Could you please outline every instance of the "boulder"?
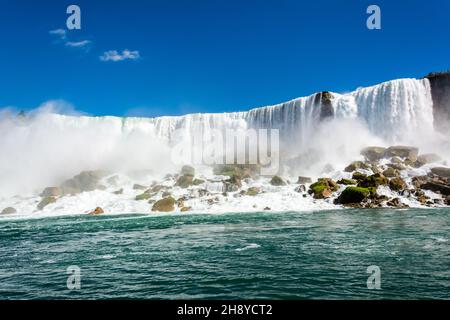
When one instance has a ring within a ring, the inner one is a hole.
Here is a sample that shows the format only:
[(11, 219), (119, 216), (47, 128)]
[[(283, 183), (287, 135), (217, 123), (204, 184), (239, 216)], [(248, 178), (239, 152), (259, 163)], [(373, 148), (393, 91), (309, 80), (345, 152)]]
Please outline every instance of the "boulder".
[(180, 210), (180, 212), (186, 212), (191, 210), (191, 207), (182, 207)]
[(200, 185), (206, 182), (204, 181), (206, 180), (200, 179), (194, 179), (193, 181), (193, 185), (198, 186), (196, 185)]
[(236, 175), (232, 175), (231, 177), (223, 182), (223, 192), (234, 192), (238, 190), (242, 187), (242, 182), (240, 176)]
[(361, 150), (361, 154), (369, 161), (376, 161), (382, 159), (386, 150), (386, 148), (373, 146), (374, 147), (368, 147)]
[(386, 205), (392, 207), (402, 208), (406, 208), (410, 206), (403, 204), (399, 198), (395, 198), (388, 201), (387, 201)]
[(12, 207), (6, 207), (8, 208), (4, 208), (0, 214), (12, 214), (17, 213), (16, 209)]
[(230, 176), (237, 175), (244, 178), (255, 176), (260, 173), (259, 172), (260, 166), (257, 164), (225, 164), (221, 165), (217, 165), (213, 167), (213, 172), (215, 175), (219, 175)]
[(352, 172), (358, 169), (367, 169), (371, 167), (367, 164), (361, 161), (354, 161), (343, 170), (346, 172)]
[(357, 183), (357, 181), (352, 179), (346, 179), (344, 178), (342, 179), (338, 181), (337, 180), (337, 184), (344, 185), (356, 185)]
[(183, 175), (194, 176), (195, 174), (195, 170), (192, 166), (186, 165), (184, 165), (181, 170), (181, 175)]
[(450, 206), (450, 196), (447, 196), (444, 202), (447, 206)]
[(62, 195), (62, 189), (59, 187), (48, 187), (44, 189), (40, 195), (42, 197), (58, 197)]
[(407, 146), (392, 146), (388, 148), (387, 148), (383, 156), (387, 158), (394, 157), (407, 158), (413, 162), (417, 160), (419, 150), (415, 147)]
[(309, 177), (299, 176), (297, 182), (297, 184), (305, 184), (312, 183), (312, 179)]
[(122, 187), (121, 189), (114, 191), (113, 194), (118, 195), (119, 195), (123, 194), (123, 190), (124, 191)]
[(395, 177), (389, 181), (389, 186), (391, 190), (396, 191), (402, 191), (406, 189), (407, 187), (406, 183), (405, 182), (402, 178), (398, 177)]
[(381, 185), (386, 185), (390, 182), (389, 181), (383, 174), (377, 173), (363, 179), (358, 182), (358, 187), (369, 188), (369, 187), (376, 188)]
[(90, 215), (96, 215), (103, 214), (104, 212), (104, 210), (100, 207), (96, 207), (94, 210), (88, 213)]
[(430, 154), (425, 154), (418, 156), (416, 161), (415, 163), (415, 167), (420, 167), (426, 164), (431, 163), (437, 162), (443, 159), (438, 155), (433, 153)]
[(155, 202), (152, 208), (152, 211), (165, 212), (169, 212), (175, 210), (175, 208), (176, 200), (172, 197), (168, 197), (157, 201), (158, 202)]
[(270, 179), (270, 184), (273, 186), (282, 186), (286, 185), (286, 183), (283, 179), (278, 176), (273, 176), (271, 180)]
[(360, 172), (354, 172), (352, 176), (352, 179), (358, 181), (363, 180), (367, 178), (367, 175)]
[(147, 188), (148, 187), (138, 184), (134, 184), (133, 187), (134, 190), (146, 190)]
[(137, 195), (135, 198), (136, 201), (148, 200), (153, 196), (149, 193), (144, 192), (144, 193)]
[(37, 206), (38, 211), (39, 210), (42, 210), (48, 205), (57, 201), (56, 197), (52, 197), (52, 196), (50, 197), (45, 197), (41, 200)]
[(98, 170), (96, 171), (84, 171), (70, 179), (66, 180), (61, 186), (62, 192), (64, 195), (73, 194), (77, 194), (81, 192), (88, 191), (92, 191), (98, 188), (98, 184), (99, 180), (108, 175), (109, 173), (105, 171)]
[(245, 193), (245, 195), (251, 196), (255, 196), (261, 192), (260, 188), (256, 187), (250, 187), (250, 189), (249, 187)]
[(312, 194), (315, 199), (322, 199), (331, 197), (333, 192), (339, 189), (339, 187), (336, 182), (329, 178), (321, 178), (316, 182), (314, 183), (310, 186), (309, 193)]
[(450, 195), (450, 186), (445, 184), (440, 183), (431, 181), (429, 181), (421, 186), (422, 189), (440, 193), (441, 194), (446, 196)]
[(386, 177), (392, 178), (393, 177), (398, 177), (399, 175), (399, 171), (391, 167), (390, 167), (385, 170), (384, 170), (382, 174)]
[(182, 188), (187, 188), (193, 184), (193, 176), (191, 175), (184, 175), (179, 177), (175, 185), (176, 186), (178, 186)]
[(371, 193), (369, 188), (353, 187), (347, 187), (340, 195), (337, 199), (336, 203), (343, 204), (349, 204), (360, 203), (366, 199), (368, 198)]
[(440, 167), (434, 167), (436, 168), (432, 168), (431, 171), (432, 173), (440, 177), (446, 178), (450, 178), (450, 168)]
[(294, 190), (295, 192), (302, 193), (306, 192), (306, 186), (304, 185), (301, 185), (297, 186)]

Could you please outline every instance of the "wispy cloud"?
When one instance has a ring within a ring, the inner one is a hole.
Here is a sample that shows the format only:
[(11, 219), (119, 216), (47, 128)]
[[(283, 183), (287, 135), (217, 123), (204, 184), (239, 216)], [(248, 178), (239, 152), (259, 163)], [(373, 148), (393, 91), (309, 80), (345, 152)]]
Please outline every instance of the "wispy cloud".
[(136, 60), (140, 59), (140, 55), (139, 51), (135, 50), (136, 51), (131, 51), (126, 49), (121, 52), (121, 53), (116, 50), (110, 50), (103, 53), (99, 58), (101, 61), (108, 62), (108, 61), (117, 62), (127, 60)]
[(87, 46), (92, 43), (91, 42), (90, 40), (84, 40), (76, 42), (69, 41), (65, 43), (65, 46), (70, 47), (78, 48), (82, 48)]
[(48, 32), (52, 35), (56, 36), (61, 40), (62, 40), (66, 39), (67, 34), (66, 30), (62, 29), (54, 29), (56, 30), (51, 30)]

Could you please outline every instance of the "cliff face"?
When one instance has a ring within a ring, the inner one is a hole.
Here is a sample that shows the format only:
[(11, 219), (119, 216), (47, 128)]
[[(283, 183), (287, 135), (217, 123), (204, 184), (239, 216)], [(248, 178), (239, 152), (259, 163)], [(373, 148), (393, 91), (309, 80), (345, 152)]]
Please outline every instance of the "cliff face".
[(426, 76), (430, 82), (433, 104), (434, 124), (436, 129), (443, 132), (450, 132), (450, 72), (445, 72), (441, 73), (432, 73)]

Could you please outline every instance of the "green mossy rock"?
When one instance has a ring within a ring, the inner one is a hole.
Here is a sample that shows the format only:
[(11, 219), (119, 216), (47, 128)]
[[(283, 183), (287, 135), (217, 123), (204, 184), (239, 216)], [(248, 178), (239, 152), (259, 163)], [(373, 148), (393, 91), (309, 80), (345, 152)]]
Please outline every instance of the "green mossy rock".
[(206, 182), (204, 181), (206, 180), (200, 179), (194, 179), (193, 181), (193, 185), (198, 186), (196, 185), (200, 185)]
[(389, 181), (383, 174), (377, 173), (376, 174), (369, 176), (368, 177), (364, 179), (359, 181), (358, 186), (358, 187), (367, 188), (371, 187), (376, 188), (381, 185), (386, 185), (390, 182)]
[(260, 188), (256, 187), (250, 187), (250, 189), (249, 187), (245, 193), (245, 195), (251, 196), (255, 196), (261, 192)]
[(342, 204), (349, 204), (360, 203), (369, 197), (372, 191), (368, 188), (356, 187), (347, 187), (341, 194), (337, 199), (337, 203)]
[(166, 197), (168, 198), (164, 198), (154, 203), (153, 208), (152, 206), (152, 211), (164, 212), (168, 212), (176, 210), (175, 209), (176, 200), (172, 197)]
[(391, 179), (389, 182), (389, 186), (391, 190), (396, 191), (401, 191), (406, 189), (407, 187), (407, 186), (404, 180), (399, 177), (398, 177)]
[(363, 180), (367, 178), (367, 175), (359, 172), (354, 172), (352, 176), (353, 181), (354, 180), (358, 180), (357, 181)]
[(352, 179), (346, 179), (344, 178), (336, 182), (339, 184), (342, 185), (356, 185), (357, 183), (357, 181)]
[(151, 194), (147, 193), (143, 193), (138, 195), (135, 197), (135, 200), (139, 201), (143, 200), (147, 200), (151, 198)]
[(191, 175), (184, 175), (179, 177), (175, 185), (176, 186), (178, 186), (182, 188), (187, 188), (192, 185), (193, 185), (193, 176)]
[(283, 179), (278, 176), (273, 176), (271, 180), (270, 179), (270, 184), (274, 186), (282, 186), (286, 185), (286, 183)]

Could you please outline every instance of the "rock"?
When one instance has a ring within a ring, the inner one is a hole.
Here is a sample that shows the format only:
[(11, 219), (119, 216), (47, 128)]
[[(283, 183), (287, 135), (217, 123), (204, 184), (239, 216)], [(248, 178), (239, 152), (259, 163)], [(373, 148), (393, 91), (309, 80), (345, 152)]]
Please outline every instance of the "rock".
[(144, 192), (147, 193), (157, 193), (161, 191), (162, 190), (167, 189), (167, 187), (166, 186), (158, 185), (159, 184), (155, 185), (149, 189)]
[(450, 168), (440, 167), (434, 167), (436, 168), (432, 168), (431, 171), (432, 173), (440, 177), (446, 178), (450, 178)]
[(195, 174), (195, 170), (192, 166), (186, 165), (184, 165), (181, 170), (181, 175), (194, 176)]
[(367, 175), (359, 172), (354, 172), (352, 176), (353, 181), (354, 180), (358, 180), (357, 181), (363, 180), (367, 178)]
[(402, 191), (406, 189), (407, 187), (406, 183), (405, 182), (402, 178), (398, 177), (395, 177), (389, 181), (389, 186), (391, 190), (396, 191)]
[(151, 194), (144, 192), (144, 193), (137, 195), (135, 198), (136, 201), (149, 200), (152, 196)]
[(403, 204), (399, 198), (395, 198), (390, 200), (386, 203), (387, 206), (401, 208), (406, 208), (410, 206)]
[(450, 196), (447, 196), (444, 202), (447, 206), (450, 206)]
[(116, 186), (118, 182), (118, 178), (119, 180), (118, 176), (115, 175), (115, 176), (110, 177), (105, 181), (109, 184), (113, 186)]
[(373, 146), (374, 147), (368, 147), (362, 150), (361, 149), (361, 154), (369, 161), (375, 161), (379, 160), (383, 158), (386, 150), (386, 148)]
[(286, 181), (285, 183), (284, 180), (278, 176), (273, 176), (271, 180), (270, 179), (270, 184), (273, 186), (282, 186), (286, 185)]
[(59, 187), (48, 187), (44, 189), (40, 195), (42, 197), (58, 197), (62, 195), (62, 189)]
[(329, 173), (333, 171), (334, 171), (334, 167), (330, 164), (326, 164), (323, 169), (322, 172), (323, 173)]
[(260, 166), (257, 164), (226, 164), (222, 165), (216, 165), (213, 169), (213, 173), (216, 175), (232, 176), (235, 175), (245, 178), (255, 176), (260, 173), (259, 172)]
[(171, 193), (169, 191), (165, 191), (162, 193), (162, 197), (164, 198), (170, 196), (171, 196)]
[(260, 188), (256, 187), (250, 187), (250, 189), (249, 187), (245, 193), (245, 195), (251, 196), (255, 196), (261, 192)]
[(182, 207), (180, 210), (180, 212), (186, 212), (191, 210), (191, 207)]
[(370, 189), (368, 188), (354, 187), (347, 187), (341, 194), (337, 199), (337, 203), (342, 204), (360, 203), (368, 198), (371, 193)]
[(386, 177), (390, 177), (390, 178), (394, 177), (398, 177), (399, 175), (398, 169), (397, 171), (396, 169), (389, 167), (391, 168), (389, 168), (385, 170), (384, 170), (382, 174)]
[(113, 194), (118, 195), (124, 194), (123, 193), (123, 188), (122, 188), (118, 190), (113, 192)]
[(315, 199), (322, 199), (331, 197), (332, 193), (337, 190), (339, 188), (336, 182), (329, 178), (319, 178), (318, 181), (312, 184), (308, 192), (313, 195)]
[(169, 212), (175, 210), (175, 206), (176, 202), (174, 198), (172, 197), (168, 197), (157, 201), (158, 202), (155, 202), (152, 208), (152, 211), (167, 212)]
[(57, 201), (56, 197), (49, 196), (51, 197), (46, 197), (41, 200), (37, 206), (38, 210), (43, 210), (45, 206), (50, 205), (48, 204), (55, 203)]
[(312, 179), (309, 177), (299, 176), (297, 182), (297, 184), (305, 184), (312, 183)]
[(450, 186), (441, 183), (430, 181), (420, 186), (422, 189), (440, 193), (441, 194), (446, 196), (450, 195)]
[(242, 184), (240, 176), (234, 174), (228, 179), (223, 182), (223, 192), (234, 192), (238, 190), (242, 187)]
[(301, 185), (297, 186), (294, 190), (295, 192), (302, 193), (306, 192), (306, 186), (304, 185)]
[(389, 170), (389, 168), (390, 168), (394, 169), (398, 171), (405, 170), (407, 167), (404, 165), (400, 163), (389, 163), (391, 164), (387, 164)]
[(421, 186), (429, 181), (431, 179), (427, 176), (417, 176), (412, 178), (412, 183), (415, 188), (421, 188)]
[(134, 184), (133, 187), (134, 190), (146, 190), (147, 188), (148, 187), (138, 184)]
[(103, 214), (104, 212), (104, 210), (100, 207), (96, 207), (93, 211), (89, 212), (89, 215), (96, 215)]
[(0, 214), (12, 214), (17, 213), (16, 209), (12, 207), (6, 207), (8, 208), (4, 208)]
[(206, 182), (204, 181), (206, 180), (200, 179), (194, 179), (193, 181), (193, 185), (198, 186), (196, 185), (200, 185)]
[(96, 171), (84, 171), (70, 179), (66, 180), (61, 186), (63, 196), (64, 195), (71, 195), (86, 191), (92, 191), (98, 188), (98, 183), (100, 179), (108, 175), (109, 173), (105, 171), (98, 170)]
[(269, 211), (272, 209), (269, 207), (265, 207), (264, 209), (265, 211)]
[(418, 157), (414, 165), (416, 166), (414, 167), (420, 167), (426, 164), (431, 163), (437, 162), (443, 159), (439, 156), (439, 155), (431, 153), (432, 154), (425, 154), (418, 156)]
[(413, 162), (417, 160), (418, 154), (418, 148), (409, 146), (392, 146), (388, 148), (387, 148), (385, 152), (384, 157), (388, 158), (393, 157), (407, 158)]
[(339, 184), (344, 185), (356, 185), (357, 183), (357, 181), (352, 179), (346, 179), (344, 178), (336, 182)]
[(191, 175), (184, 175), (179, 177), (175, 185), (176, 186), (178, 186), (182, 188), (187, 188), (193, 184), (193, 176)]
[(389, 181), (385, 176), (379, 173), (376, 173), (358, 182), (358, 187), (368, 188), (371, 187), (376, 188), (381, 185), (386, 185), (390, 182)]
[(354, 161), (343, 170), (346, 172), (352, 172), (358, 169), (367, 169), (370, 167), (367, 164), (361, 161)]

